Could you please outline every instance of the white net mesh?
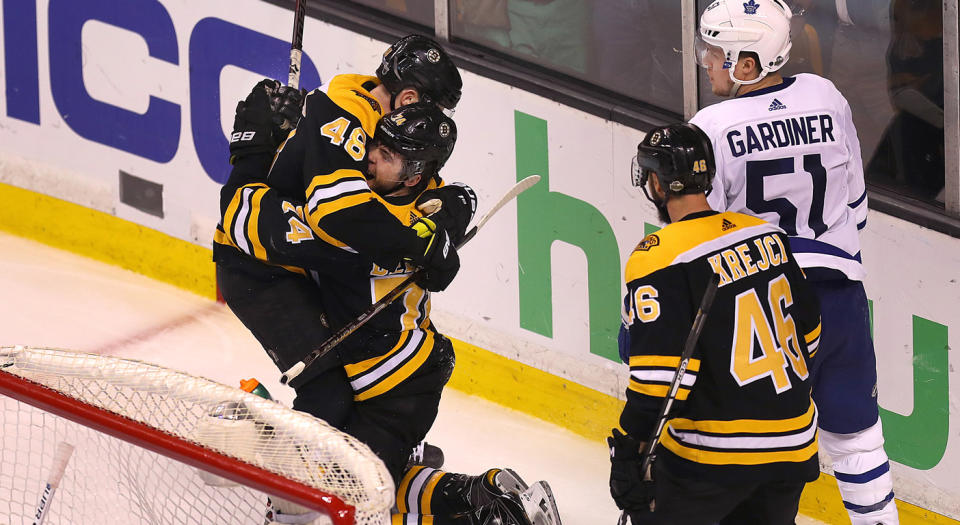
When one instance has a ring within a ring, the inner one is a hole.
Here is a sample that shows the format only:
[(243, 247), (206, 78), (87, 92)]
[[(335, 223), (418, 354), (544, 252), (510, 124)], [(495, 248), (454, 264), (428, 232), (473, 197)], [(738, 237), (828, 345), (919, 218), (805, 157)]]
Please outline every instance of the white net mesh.
[[(368, 447), (320, 420), (238, 389), (143, 362), (59, 350), (0, 347), (0, 382), (6, 373), (24, 378), (92, 406), (106, 410), (336, 496), (356, 509), (356, 524), (387, 524), (395, 490), (385, 466)], [(160, 524), (263, 523), (267, 495), (236, 484), (0, 394), (0, 523), (32, 523), (59, 443), (64, 441), (76, 447), (44, 522), (48, 524)]]

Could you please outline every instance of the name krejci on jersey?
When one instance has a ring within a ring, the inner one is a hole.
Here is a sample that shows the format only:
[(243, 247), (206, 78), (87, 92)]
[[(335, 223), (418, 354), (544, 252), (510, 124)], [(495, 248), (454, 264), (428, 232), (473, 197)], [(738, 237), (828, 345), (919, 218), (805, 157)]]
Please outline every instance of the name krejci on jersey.
[(753, 239), (752, 244), (748, 241), (722, 251), (709, 257), (708, 261), (715, 273), (720, 276), (719, 287), (783, 264), (789, 261), (786, 250), (781, 240), (780, 236), (771, 234)]
[(832, 117), (828, 114), (812, 115), (792, 117), (764, 122), (748, 124), (741, 128), (736, 128), (728, 132), (726, 136), (731, 153), (735, 157), (771, 149), (802, 145), (832, 142), (836, 142)]

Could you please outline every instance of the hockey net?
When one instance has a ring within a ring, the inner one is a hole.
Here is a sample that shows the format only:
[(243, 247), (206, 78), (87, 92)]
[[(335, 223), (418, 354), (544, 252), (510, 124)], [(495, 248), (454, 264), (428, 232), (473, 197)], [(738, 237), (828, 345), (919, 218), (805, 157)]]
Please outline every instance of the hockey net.
[[(267, 497), (278, 497), (326, 514), (334, 524), (387, 524), (394, 499), (394, 486), (385, 466), (368, 447), (320, 420), (242, 390), (139, 361), (57, 350), (4, 346), (0, 354), (0, 523), (34, 523), (41, 504), (46, 506), (45, 524), (264, 524)], [(74, 446), (64, 473), (52, 497), (44, 493), (63, 443)]]

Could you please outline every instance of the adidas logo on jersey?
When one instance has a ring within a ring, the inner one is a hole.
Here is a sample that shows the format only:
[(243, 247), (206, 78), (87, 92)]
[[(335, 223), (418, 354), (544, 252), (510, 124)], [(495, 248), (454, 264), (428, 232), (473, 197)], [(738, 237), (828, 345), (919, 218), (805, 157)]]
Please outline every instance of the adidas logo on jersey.
[(723, 219), (721, 226), (722, 231), (727, 231), (731, 229), (736, 228), (736, 225), (727, 219)]
[(774, 99), (770, 105), (769, 107), (769, 111), (773, 111), (785, 109), (788, 107), (777, 99)]

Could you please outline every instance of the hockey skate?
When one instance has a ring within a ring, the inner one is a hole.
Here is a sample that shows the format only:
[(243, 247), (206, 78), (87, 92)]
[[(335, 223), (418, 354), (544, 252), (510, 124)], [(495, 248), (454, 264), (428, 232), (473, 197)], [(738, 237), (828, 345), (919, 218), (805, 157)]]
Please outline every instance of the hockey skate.
[(495, 499), (508, 493), (519, 495), (528, 489), (528, 485), (523, 480), (514, 470), (508, 468), (504, 469), (491, 469), (476, 478), (469, 488), (468, 500), (476, 509), (490, 503)]
[(444, 455), (442, 449), (425, 441), (421, 441), (414, 449), (409, 458), (406, 466), (404, 470), (408, 470), (414, 466), (420, 465), (435, 469), (441, 469), (444, 462)]
[(559, 515), (551, 489), (545, 481), (539, 481), (520, 494), (509, 492), (495, 498), (488, 504), (476, 510), (470, 515), (473, 525), (561, 525)]

